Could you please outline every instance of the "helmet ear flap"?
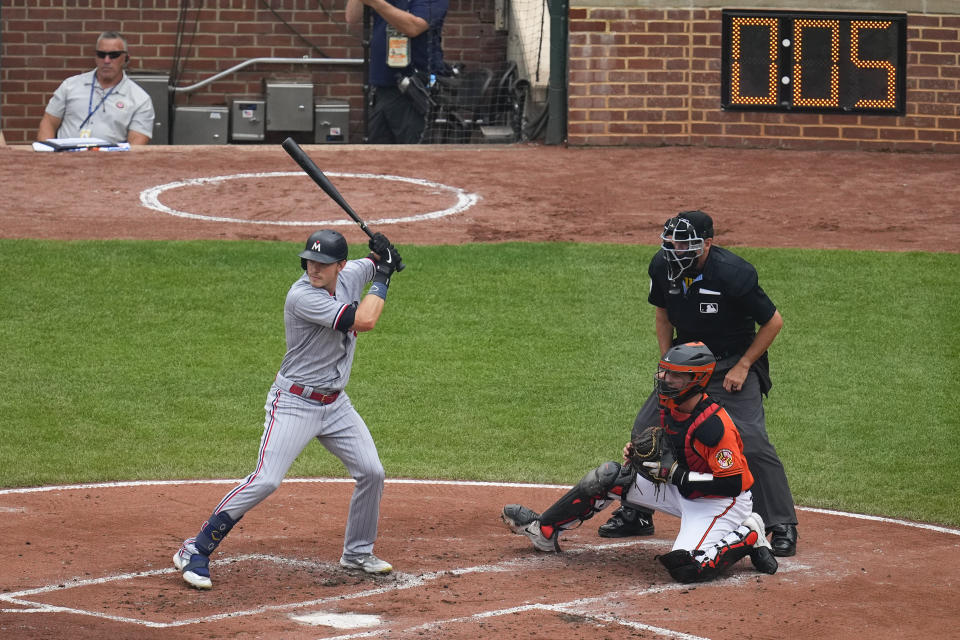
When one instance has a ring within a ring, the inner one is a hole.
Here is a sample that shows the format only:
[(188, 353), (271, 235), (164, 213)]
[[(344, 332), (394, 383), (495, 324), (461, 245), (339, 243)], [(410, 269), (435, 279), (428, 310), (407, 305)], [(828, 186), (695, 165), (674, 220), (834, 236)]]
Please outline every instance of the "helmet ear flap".
[(301, 270), (306, 271), (307, 269), (307, 260), (304, 258), (300, 258)]

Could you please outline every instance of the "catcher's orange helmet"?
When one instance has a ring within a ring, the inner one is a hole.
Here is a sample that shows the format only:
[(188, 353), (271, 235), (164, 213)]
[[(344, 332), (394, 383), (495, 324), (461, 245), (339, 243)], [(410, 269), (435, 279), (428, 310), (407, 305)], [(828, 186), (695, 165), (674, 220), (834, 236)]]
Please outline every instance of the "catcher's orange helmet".
[[(668, 408), (675, 408), (696, 393), (704, 391), (714, 371), (716, 364), (716, 358), (707, 346), (701, 342), (690, 342), (671, 347), (660, 361), (655, 379), (655, 387), (660, 403)], [(666, 380), (666, 372), (689, 374), (689, 381), (679, 386), (668, 384)]]

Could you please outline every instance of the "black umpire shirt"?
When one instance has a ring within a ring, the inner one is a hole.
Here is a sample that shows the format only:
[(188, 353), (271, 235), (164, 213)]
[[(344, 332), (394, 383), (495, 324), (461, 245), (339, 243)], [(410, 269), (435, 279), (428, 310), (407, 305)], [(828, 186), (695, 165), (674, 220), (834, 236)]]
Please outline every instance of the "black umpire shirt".
[[(719, 360), (740, 356), (749, 348), (755, 336), (755, 324), (763, 325), (773, 317), (776, 308), (759, 284), (756, 269), (747, 261), (724, 248), (714, 245), (710, 249), (701, 273), (682, 278), (678, 283), (681, 292), (671, 294), (667, 272), (667, 261), (662, 250), (657, 252), (650, 262), (648, 270), (651, 279), (648, 300), (652, 305), (666, 309), (671, 323), (677, 330), (676, 344), (692, 341), (703, 341)], [(757, 364), (764, 374), (768, 369), (765, 354)]]

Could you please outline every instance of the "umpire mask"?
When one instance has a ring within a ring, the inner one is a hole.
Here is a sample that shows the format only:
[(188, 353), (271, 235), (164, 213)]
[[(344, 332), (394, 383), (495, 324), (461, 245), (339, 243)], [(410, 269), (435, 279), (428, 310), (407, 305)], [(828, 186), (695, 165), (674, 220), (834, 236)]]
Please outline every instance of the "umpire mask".
[(668, 280), (675, 281), (694, 268), (698, 260), (704, 253), (706, 238), (713, 238), (713, 222), (708, 214), (698, 210), (682, 212), (666, 221), (661, 236), (661, 249), (666, 257), (668, 268)]

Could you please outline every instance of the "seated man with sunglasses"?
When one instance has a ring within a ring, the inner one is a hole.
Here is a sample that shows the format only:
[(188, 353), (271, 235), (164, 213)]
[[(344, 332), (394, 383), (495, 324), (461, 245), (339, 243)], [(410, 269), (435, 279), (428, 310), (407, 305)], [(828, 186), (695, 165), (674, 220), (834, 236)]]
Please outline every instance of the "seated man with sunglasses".
[(108, 31), (100, 35), (96, 44), (96, 66), (94, 70), (67, 78), (56, 90), (47, 107), (38, 129), (37, 140), (42, 141), (53, 138), (99, 138), (114, 144), (126, 141), (133, 145), (148, 144), (153, 132), (155, 115), (151, 97), (125, 74), (124, 69), (129, 59), (126, 40), (119, 33)]

